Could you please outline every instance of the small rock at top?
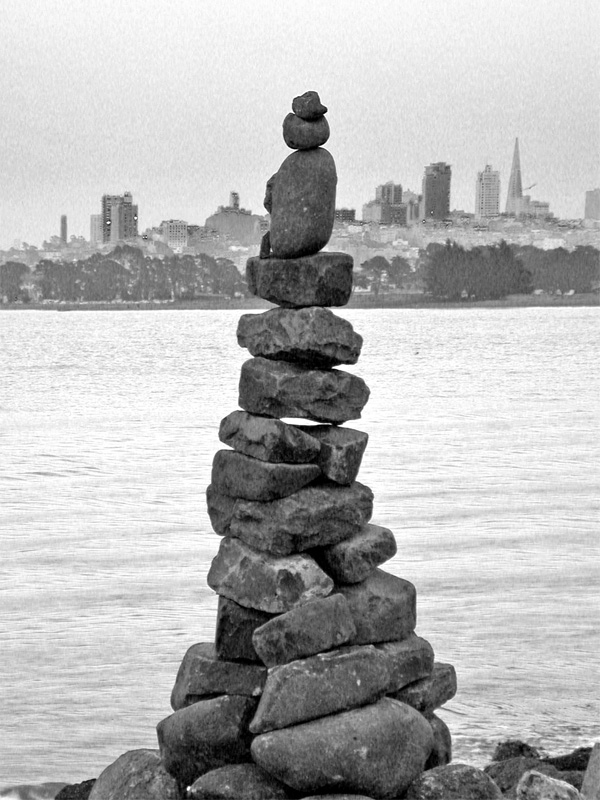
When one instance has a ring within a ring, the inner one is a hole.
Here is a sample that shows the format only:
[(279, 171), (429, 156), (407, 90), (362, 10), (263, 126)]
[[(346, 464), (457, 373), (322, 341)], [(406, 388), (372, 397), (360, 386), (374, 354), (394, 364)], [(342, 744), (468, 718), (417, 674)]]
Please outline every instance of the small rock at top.
[(294, 98), (292, 104), (292, 109), (295, 114), (305, 120), (315, 120), (327, 113), (327, 107), (322, 104), (317, 91), (308, 91), (303, 94)]

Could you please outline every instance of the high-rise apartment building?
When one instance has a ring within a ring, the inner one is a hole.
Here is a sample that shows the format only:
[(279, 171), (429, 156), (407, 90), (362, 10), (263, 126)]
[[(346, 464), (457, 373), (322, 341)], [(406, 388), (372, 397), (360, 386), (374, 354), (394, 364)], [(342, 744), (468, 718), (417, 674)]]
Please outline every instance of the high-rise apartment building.
[(475, 208), (475, 215), (478, 217), (493, 217), (499, 215), (500, 193), (500, 173), (492, 169), (491, 165), (486, 165), (485, 170), (477, 173)]
[(585, 199), (585, 218), (588, 219), (600, 220), (600, 187), (586, 192)]
[(506, 213), (512, 215), (518, 216), (521, 212), (523, 193), (521, 171), (520, 161), (519, 142), (517, 137), (515, 141), (511, 171), (508, 188), (506, 207)]
[(136, 238), (138, 234), (138, 206), (133, 204), (131, 192), (125, 192), (124, 195), (102, 195), (102, 241), (113, 243)]
[(451, 166), (444, 162), (437, 162), (426, 166), (422, 184), (422, 217), (426, 220), (442, 220), (449, 215), (450, 207)]
[(161, 222), (160, 229), (165, 242), (169, 248), (175, 251), (180, 251), (188, 245), (188, 227), (187, 222), (180, 220), (168, 220)]
[(63, 245), (66, 245), (67, 241), (67, 215), (61, 215), (60, 224), (60, 238)]
[(90, 242), (92, 245), (103, 244), (103, 214), (94, 214), (90, 216)]
[(387, 183), (376, 187), (376, 202), (385, 203), (391, 205), (400, 205), (402, 202), (402, 185), (393, 183), (393, 180)]

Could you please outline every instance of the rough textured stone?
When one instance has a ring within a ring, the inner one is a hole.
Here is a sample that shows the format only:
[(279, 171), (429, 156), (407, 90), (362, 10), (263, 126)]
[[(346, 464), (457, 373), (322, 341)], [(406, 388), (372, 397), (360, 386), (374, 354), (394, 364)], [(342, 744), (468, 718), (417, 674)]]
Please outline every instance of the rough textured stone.
[(516, 794), (516, 788), (521, 777), (527, 772), (533, 769), (553, 777), (559, 777), (558, 769), (552, 765), (543, 763), (539, 758), (523, 756), (515, 756), (501, 761), (495, 761), (485, 767), (484, 771), (498, 786), (504, 795), (508, 798), (515, 798)]
[(492, 756), (492, 761), (502, 761), (519, 756), (538, 759), (541, 757), (539, 751), (535, 748), (520, 740), (510, 739), (499, 743), (496, 747)]
[(286, 424), (280, 420), (257, 416), (243, 411), (234, 411), (221, 421), (219, 432), (219, 439), (237, 451), (254, 458), (273, 463), (306, 463), (314, 461), (320, 455), (321, 447), (320, 442), (313, 437), (294, 426)]
[(434, 662), (434, 652), (430, 644), (424, 639), (413, 634), (400, 641), (393, 641), (376, 644), (377, 648), (387, 657), (390, 674), (390, 681), (388, 687), (388, 693), (397, 691), (405, 686), (431, 674)]
[(374, 569), (394, 556), (398, 552), (395, 537), (389, 529), (368, 523), (358, 532), (351, 537), (333, 545), (315, 550), (313, 554), (320, 566), (340, 584), (353, 584), (363, 581), (372, 573)]
[(265, 462), (231, 450), (218, 450), (214, 457), (212, 469), (211, 484), (216, 491), (237, 498), (265, 502), (285, 497), (294, 493), (321, 475), (321, 469), (315, 464), (294, 464)]
[(157, 731), (161, 757), (166, 770), (184, 786), (190, 785), (204, 773), (227, 764), (250, 761), (248, 724), (254, 713), (257, 704), (255, 699), (234, 695), (226, 696), (201, 701), (173, 713), (158, 724)]
[(270, 231), (270, 244), (273, 255), (277, 258), (295, 258), (315, 254), (327, 244), (331, 235), (334, 223), (337, 176), (334, 159), (326, 149), (319, 148), (295, 151), (285, 159), (274, 177), (272, 185), (272, 201)]
[(593, 748), (587, 764), (581, 788), (581, 793), (586, 800), (600, 800), (600, 743), (596, 743)]
[[(561, 771), (574, 770), (586, 770), (593, 752), (592, 747), (582, 747), (576, 749), (570, 753), (556, 756), (545, 757), (541, 759), (546, 763), (551, 764)], [(596, 744), (593, 749), (598, 749)]]
[(341, 793), (337, 793), (333, 794), (326, 794), (312, 795), (308, 797), (304, 797), (303, 800), (372, 800), (374, 799), (364, 795)]
[(89, 800), (89, 796), (96, 781), (96, 779), (91, 779), (75, 784), (70, 784), (63, 787), (55, 796), (55, 800)]
[(271, 668), (255, 715), (250, 725), (250, 732), (257, 734), (294, 725), (338, 712), (376, 702), (384, 695), (389, 679), (387, 661), (384, 655), (372, 646), (342, 648)]
[(357, 631), (356, 635), (349, 643), (354, 644), (363, 644), (401, 640), (413, 633), (416, 623), (416, 590), (412, 583), (376, 568), (365, 581), (356, 584), (339, 586), (338, 591), (346, 597)]
[(301, 95), (294, 98), (292, 104), (292, 109), (294, 113), (303, 119), (308, 120), (315, 120), (327, 113), (327, 107), (322, 104), (318, 92), (310, 90)]
[(390, 694), (395, 698), (412, 706), (425, 715), (429, 714), (455, 696), (457, 689), (457, 682), (455, 669), (452, 665), (438, 662), (434, 664), (433, 671), (430, 675), (404, 687), (397, 692)]
[(268, 552), (273, 555), (286, 555), (337, 542), (361, 529), (371, 516), (373, 505), (373, 495), (370, 489), (362, 484), (356, 482), (348, 487), (332, 484), (323, 484), (306, 487), (287, 497), (269, 502), (250, 501), (233, 498), (215, 491), (212, 485), (207, 488), (206, 494), (208, 510), (212, 526), (218, 534), (239, 538), (251, 547)]
[(103, 771), (95, 782), (89, 796), (90, 800), (167, 800), (179, 800), (180, 796), (177, 780), (168, 773), (163, 766), (158, 751), (145, 749), (126, 752)]
[(292, 555), (284, 557), (275, 557), (252, 549), (239, 540), (229, 537), (222, 540), (217, 556), (213, 560), (207, 578), (208, 585), (219, 594), (224, 595), (241, 605), (274, 614), (281, 613), (311, 600), (331, 594), (334, 582), (320, 569), (312, 558), (306, 555)]
[(282, 664), (304, 657), (327, 651), (344, 644), (355, 635), (356, 629), (346, 599), (337, 593), (328, 597), (312, 601), (273, 618), (255, 630), (252, 639), (255, 651), (267, 666)]
[(250, 293), (281, 306), (296, 308), (312, 306), (344, 306), (348, 301), (352, 291), (352, 278), (353, 260), (351, 256), (345, 253), (333, 252), (321, 252), (311, 256), (295, 259), (280, 259), (272, 257), (256, 257), (248, 259), (246, 269), (246, 279)]
[(516, 795), (517, 800), (581, 800), (582, 796), (574, 787), (565, 782), (533, 770), (531, 770), (522, 776), (517, 786)]
[(252, 662), (260, 661), (253, 644), (252, 637), (255, 630), (273, 618), (273, 615), (254, 609), (242, 606), (228, 598), (219, 595), (217, 614), (215, 641), (215, 650), (218, 658), (225, 660), (242, 660)]
[(287, 146), (295, 150), (303, 150), (315, 148), (325, 144), (329, 138), (330, 134), (329, 125), (324, 115), (313, 121), (305, 120), (293, 113), (289, 113), (285, 118), (283, 124), (283, 137)]
[(316, 462), (320, 467), (325, 477), (337, 483), (344, 484), (350, 484), (356, 479), (368, 440), (368, 434), (351, 428), (328, 425), (296, 425), (297, 429), (320, 441), (321, 449)]
[(277, 418), (286, 417), (308, 418), (315, 421), (338, 424), (360, 417), (370, 393), (366, 383), (360, 377), (338, 369), (326, 370), (316, 370), (281, 361), (271, 361), (261, 358), (252, 358), (242, 365), (239, 387), (239, 405), (248, 412)]
[(217, 660), (215, 644), (211, 643), (198, 643), (190, 647), (182, 660), (171, 696), (171, 707), (176, 711), (202, 699), (223, 694), (230, 694), (257, 697), (261, 694), (267, 675), (267, 668), (253, 664), (245, 664), (233, 661)]
[(448, 765), (452, 759), (452, 743), (450, 730), (444, 721), (433, 713), (428, 720), (432, 728), (434, 736), (434, 743), (433, 748), (425, 766), (425, 770)]
[(502, 793), (491, 778), (482, 771), (474, 767), (463, 764), (450, 764), (446, 766), (440, 766), (423, 773), (412, 783), (405, 796), (405, 800), (502, 800)]
[(286, 787), (255, 764), (231, 764), (211, 771), (198, 778), (187, 791), (187, 797), (191, 800), (283, 800), (290, 797)]
[(312, 306), (298, 309), (277, 308), (258, 314), (245, 314), (240, 317), (237, 330), (237, 338), (239, 346), (247, 348), (252, 355), (269, 359), (289, 361), (313, 368), (328, 368), (342, 364), (355, 364), (359, 357), (363, 341), (361, 336), (355, 332), (350, 322), (336, 315), (327, 308)]
[(336, 790), (366, 794), (374, 798), (396, 797), (401, 795), (422, 770), (433, 745), (432, 727), (420, 714), (409, 707), (385, 697), (377, 703), (257, 736), (252, 743), (252, 756), (257, 763), (287, 785), (306, 794), (323, 790)]

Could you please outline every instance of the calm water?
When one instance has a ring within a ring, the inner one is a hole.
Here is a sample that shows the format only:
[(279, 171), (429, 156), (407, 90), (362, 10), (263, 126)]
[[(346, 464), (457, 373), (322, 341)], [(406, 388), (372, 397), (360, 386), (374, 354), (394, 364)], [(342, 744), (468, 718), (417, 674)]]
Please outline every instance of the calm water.
[[(54, 313), (33, 311), (0, 315), (0, 676), (0, 788), (20, 782), (79, 781), (95, 776), (125, 750), (156, 746), (155, 724), (170, 712), (169, 695), (182, 656), (190, 644), (213, 637), (216, 598), (204, 580), (220, 540), (209, 526), (204, 498), (221, 418), (237, 407), (238, 370), (248, 354), (235, 343), (236, 312), (183, 311)], [(439, 661), (451, 661), (458, 669), (459, 693), (442, 714), (454, 734), (455, 759), (483, 765), (500, 738), (519, 737), (557, 753), (598, 739), (600, 631), (598, 373), (599, 311), (595, 308), (340, 311), (366, 339), (361, 360), (352, 370), (365, 377), (373, 393), (361, 420), (350, 424), (371, 435), (359, 478), (375, 491), (374, 521), (394, 529), (400, 551), (387, 568), (418, 586), (419, 633), (433, 643)]]

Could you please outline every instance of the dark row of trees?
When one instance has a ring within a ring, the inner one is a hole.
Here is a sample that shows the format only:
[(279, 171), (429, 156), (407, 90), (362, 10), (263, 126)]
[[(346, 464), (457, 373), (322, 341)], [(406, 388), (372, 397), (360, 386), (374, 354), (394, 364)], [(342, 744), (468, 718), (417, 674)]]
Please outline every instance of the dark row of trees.
[(146, 256), (138, 249), (126, 245), (118, 247), (108, 255), (97, 253), (86, 259), (71, 262), (42, 260), (32, 270), (24, 264), (9, 262), (0, 266), (0, 300), (11, 303), (49, 300), (75, 302), (149, 301), (190, 300), (204, 294), (219, 294), (231, 297), (247, 292), (245, 281), (233, 262), (225, 258), (214, 258), (205, 254), (166, 257), (162, 259)]

